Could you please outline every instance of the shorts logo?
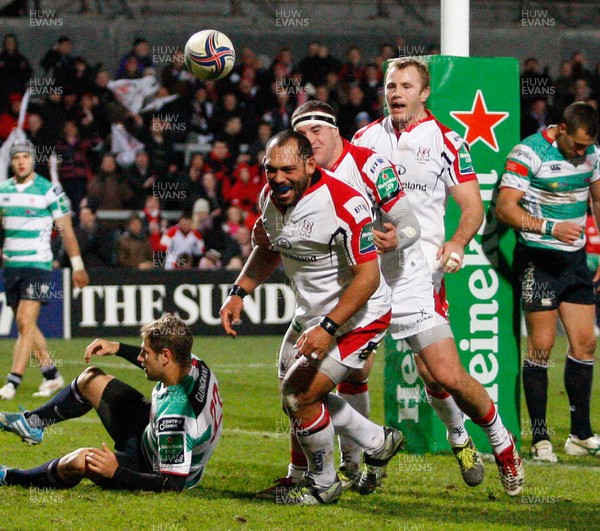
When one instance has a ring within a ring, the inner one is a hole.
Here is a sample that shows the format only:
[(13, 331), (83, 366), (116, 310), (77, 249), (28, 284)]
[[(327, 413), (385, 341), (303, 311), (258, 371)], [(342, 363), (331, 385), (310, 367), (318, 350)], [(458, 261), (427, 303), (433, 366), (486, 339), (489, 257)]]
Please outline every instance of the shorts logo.
[(281, 239), (277, 240), (276, 245), (277, 246), (287, 249), (291, 249), (292, 247), (291, 243), (286, 239), (284, 238), (279, 238)]
[(396, 194), (400, 188), (399, 181), (393, 169), (389, 167), (382, 170), (377, 177), (376, 186), (380, 197), (383, 201)]
[(362, 228), (360, 238), (359, 249), (359, 253), (362, 255), (376, 250), (374, 240), (374, 236), (372, 230), (372, 223), (368, 223)]
[(370, 341), (367, 346), (367, 347), (362, 350), (358, 355), (359, 360), (364, 360), (368, 359), (370, 355), (374, 352), (377, 347), (378, 344), (376, 342)]
[(562, 171), (561, 170), (561, 165), (559, 164), (554, 164), (550, 165), (550, 170), (554, 172)]
[(303, 238), (308, 238), (312, 232), (314, 226), (314, 222), (307, 220), (303, 220), (299, 235)]

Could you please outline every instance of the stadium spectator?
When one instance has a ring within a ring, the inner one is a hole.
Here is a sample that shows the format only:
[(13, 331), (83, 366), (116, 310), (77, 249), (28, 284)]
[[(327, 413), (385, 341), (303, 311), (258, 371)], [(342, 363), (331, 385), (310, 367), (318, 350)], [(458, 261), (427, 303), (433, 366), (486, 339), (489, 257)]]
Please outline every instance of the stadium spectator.
[[(600, 451), (600, 437), (593, 432), (590, 422), (590, 407), (595, 346), (594, 323), (595, 303), (594, 282), (600, 279), (600, 268), (593, 277), (586, 265), (584, 228), (588, 201), (590, 197), (596, 222), (600, 221), (600, 176), (598, 169), (599, 148), (595, 144), (599, 128), (597, 112), (589, 105), (577, 102), (567, 106), (560, 123), (525, 139), (509, 153), (500, 185), (496, 209), (499, 220), (518, 232), (518, 243), (514, 251), (513, 274), (520, 288), (521, 303), (527, 329), (527, 355), (523, 362), (523, 386), (533, 433), (531, 453), (534, 460), (557, 462), (546, 421), (549, 361), (555, 338), (558, 316), (566, 331), (569, 346), (564, 371), (564, 383), (569, 401), (571, 422), (569, 434), (564, 448), (567, 455), (598, 455)], [(551, 179), (538, 177), (549, 174), (556, 176)]]
[(192, 260), (196, 260), (204, 253), (204, 243), (201, 233), (192, 227), (192, 219), (191, 215), (184, 213), (180, 218), (177, 224), (166, 231), (163, 235), (160, 242), (166, 249), (164, 265), (164, 270), (169, 270), (181, 268), (185, 263), (178, 259), (180, 255), (186, 254), (192, 257)]
[(0, 78), (2, 82), (0, 85), (0, 108), (3, 108), (8, 102), (8, 98), (9, 94), (14, 93), (24, 94), (33, 72), (31, 65), (25, 56), (19, 52), (17, 37), (13, 34), (5, 34), (3, 41), (3, 46), (0, 52)]
[(559, 73), (554, 83), (555, 91), (553, 102), (556, 114), (560, 117), (566, 107), (573, 102), (572, 85), (574, 81), (573, 68), (571, 61), (562, 61), (560, 66)]
[(260, 152), (265, 150), (268, 141), (272, 135), (272, 127), (270, 123), (265, 121), (261, 121), (258, 125), (257, 133), (255, 138), (253, 142), (249, 147), (248, 151), (253, 157), (255, 161), (259, 161), (257, 157)]
[(136, 37), (133, 42), (133, 46), (131, 50), (120, 59), (115, 75), (115, 79), (134, 79), (142, 77), (146, 68), (152, 68), (155, 66), (150, 53), (150, 44), (144, 37)]
[(223, 196), (226, 202), (232, 206), (237, 207), (246, 212), (251, 212), (255, 210), (258, 202), (259, 195), (265, 183), (262, 174), (257, 168), (246, 163), (237, 165), (233, 173), (234, 181), (233, 185), (223, 192)]
[(105, 154), (102, 159), (98, 173), (91, 178), (88, 188), (88, 192), (89, 196), (96, 199), (98, 205), (98, 209), (105, 210), (121, 210), (127, 208), (132, 201), (133, 193), (115, 160), (115, 157), (111, 154)]
[(54, 142), (48, 130), (44, 125), (44, 121), (41, 115), (37, 112), (28, 113), (28, 126), (29, 124), (28, 138), (34, 146), (36, 155), (35, 160), (35, 172), (50, 180), (49, 167), (49, 163), (50, 157), (54, 151)]
[(379, 105), (377, 96), (378, 90), (382, 88), (382, 81), (380, 73), (377, 67), (374, 63), (368, 63), (365, 68), (363, 80), (359, 85), (364, 94), (364, 103), (369, 113), (373, 116), (381, 116), (381, 109)]
[(597, 101), (592, 98), (592, 90), (590, 87), (586, 78), (578, 78), (573, 82), (572, 89), (573, 97), (573, 101), (586, 103), (597, 109)]
[(239, 208), (235, 206), (230, 206), (226, 212), (226, 218), (222, 226), (224, 231), (232, 236), (235, 236), (239, 228), (244, 225), (244, 218), (243, 211)]
[[(467, 144), (461, 137), (436, 120), (426, 106), (430, 93), (430, 75), (427, 66), (415, 58), (402, 58), (392, 62), (387, 71), (385, 84), (387, 105), (391, 115), (374, 122), (356, 133), (353, 139), (354, 144), (368, 147), (407, 170), (403, 173), (404, 189), (410, 200), (421, 227), (421, 246), (432, 274), (436, 314), (448, 321), (448, 305), (445, 294), (444, 274), (457, 272), (462, 265), (466, 247), (481, 227), (484, 216), (479, 184), (472, 166)], [(486, 389), (462, 367), (450, 326), (447, 322), (432, 355), (426, 347), (414, 359), (432, 405), (441, 418), (461, 420), (464, 412), (483, 429), (492, 448), (504, 490), (510, 497), (522, 493), (525, 474), (514, 436), (504, 426), (496, 407)], [(444, 221), (448, 196), (452, 196), (461, 212), (459, 223), (450, 238), (446, 237)], [(431, 152), (426, 165), (416, 162), (416, 154), (423, 146)], [(449, 367), (453, 367), (455, 376), (450, 376)], [(441, 187), (440, 178), (446, 183)]]
[(135, 156), (135, 161), (133, 166), (126, 171), (126, 177), (129, 185), (133, 192), (132, 202), (131, 207), (135, 209), (142, 209), (144, 202), (144, 198), (148, 194), (152, 192), (153, 186), (157, 179), (155, 175), (151, 172), (149, 155), (146, 151), (139, 151)]
[(214, 249), (210, 249), (204, 253), (204, 255), (199, 259), (198, 269), (204, 270), (209, 269), (219, 269), (223, 266), (222, 257), (220, 252)]
[(276, 105), (271, 108), (262, 116), (262, 120), (268, 122), (271, 126), (274, 133), (279, 132), (289, 128), (290, 124), (291, 115), (293, 111), (293, 105), (290, 100), (290, 96), (288, 91), (283, 90), (276, 93)]
[[(244, 296), (253, 291), (282, 263), (292, 283), (296, 297), (295, 326), (289, 328), (282, 345), (280, 359), (281, 399), (308, 463), (308, 472), (298, 484), (277, 500), (286, 504), (311, 505), (334, 503), (342, 495), (342, 487), (333, 465), (334, 429), (330, 415), (337, 420), (336, 429), (347, 431), (364, 450), (365, 482), (380, 483), (385, 465), (397, 452), (404, 438), (399, 431), (374, 424), (353, 410), (343, 398), (330, 392), (352, 371), (351, 367), (362, 367), (367, 360), (358, 357), (369, 341), (376, 345), (383, 337), (390, 319), (389, 288), (381, 279), (375, 248), (371, 247), (359, 257), (351, 254), (350, 248), (357, 248), (364, 226), (371, 223), (370, 210), (358, 192), (337, 180), (324, 177), (316, 167), (309, 142), (297, 133), (286, 131), (274, 137), (267, 147), (265, 166), (271, 191), (261, 205), (268, 235), (274, 245), (283, 233), (296, 254), (280, 253), (257, 245), (245, 268), (236, 281), (220, 311), (221, 321), (226, 333), (235, 337), (237, 333), (231, 325), (240, 319)], [(308, 235), (286, 230), (277, 213), (293, 206), (299, 225), (309, 214), (312, 229)], [(332, 200), (334, 196), (363, 205), (367, 214), (359, 221), (345, 215)], [(357, 339), (344, 357), (340, 352), (340, 336), (351, 342), (357, 328), (367, 326), (371, 337)], [(312, 258), (324, 266), (319, 273), (319, 296), (306, 280), (315, 272)], [(345, 237), (336, 239), (341, 224)], [(321, 186), (309, 188), (319, 178)], [(316, 245), (322, 241), (330, 242), (327, 246)], [(311, 258), (305, 262), (298, 258)], [(320, 218), (313, 217), (319, 211)]]
[[(63, 386), (64, 382), (49, 354), (45, 338), (38, 327), (37, 322), (41, 307), (49, 302), (54, 293), (51, 284), (52, 253), (50, 243), (53, 221), (60, 229), (73, 271), (72, 275), (73, 287), (84, 288), (89, 281), (71, 223), (68, 202), (62, 190), (35, 173), (33, 160), (34, 148), (30, 141), (16, 141), (10, 146), (9, 155), (13, 177), (0, 184), (0, 216), (4, 233), (2, 248), (5, 301), (11, 308), (15, 317), (18, 336), (13, 349), (13, 362), (5, 384), (0, 390), (0, 400), (13, 400), (33, 353), (44, 379), (34, 396), (49, 397)], [(28, 205), (35, 205), (35, 215), (31, 214)], [(14, 208), (19, 204), (26, 208)], [(25, 232), (29, 237), (23, 238)]]
[(212, 128), (212, 121), (215, 109), (215, 105), (208, 98), (206, 88), (201, 85), (196, 91), (193, 99), (191, 103), (190, 126), (190, 131), (198, 134), (198, 143), (208, 143), (212, 141), (214, 137), (214, 132)]
[(55, 82), (54, 85), (58, 87), (72, 86), (68, 79), (72, 76), (74, 57), (71, 55), (73, 47), (71, 39), (67, 36), (60, 36), (52, 47), (45, 54), (42, 58), (39, 63), (46, 75), (52, 76)]
[(171, 93), (175, 93), (184, 96), (192, 96), (195, 78), (186, 68), (183, 50), (178, 47), (173, 53), (169, 63), (162, 71), (160, 76), (161, 84), (164, 87)]
[(236, 241), (240, 248), (240, 253), (236, 256), (240, 259), (242, 266), (246, 262), (252, 252), (251, 231), (248, 227), (244, 226), (240, 226), (234, 236), (235, 241)]
[(571, 60), (573, 72), (573, 77), (576, 79), (585, 79), (586, 81), (590, 81), (592, 77), (592, 73), (587, 67), (587, 61), (584, 52), (580, 51), (574, 51), (571, 56)]
[(551, 120), (549, 111), (548, 110), (547, 100), (543, 99), (537, 99), (531, 103), (530, 109), (521, 115), (521, 139), (525, 138), (543, 130), (549, 125)]
[(364, 112), (368, 112), (368, 108), (364, 100), (364, 94), (362, 90), (358, 85), (355, 84), (350, 87), (348, 93), (348, 102), (340, 107), (338, 114), (338, 126), (340, 130), (340, 133), (343, 138), (350, 139), (357, 130), (356, 120), (358, 115)]
[(539, 69), (539, 63), (537, 59), (533, 57), (528, 57), (524, 63), (524, 69), (521, 73), (521, 114), (527, 111), (532, 103), (537, 99), (548, 99), (550, 95), (550, 89), (552, 85), (552, 81), (548, 75), (547, 70), (547, 66), (543, 74)]
[[(95, 202), (89, 202), (93, 205), (81, 207), (79, 211), (79, 222), (74, 231), (83, 258), (88, 268), (99, 267), (112, 267), (116, 265), (116, 242), (114, 230), (98, 223)], [(67, 257), (63, 255), (62, 263), (64, 268), (68, 265), (68, 261)]]
[(225, 141), (217, 139), (213, 144), (212, 148), (208, 155), (206, 162), (206, 166), (214, 175), (219, 183), (230, 176), (232, 169), (233, 159), (229, 150), (229, 147)]
[[(136, 389), (92, 366), (86, 369), (51, 401), (26, 413), (0, 414), (0, 426), (32, 444), (41, 443), (45, 428), (66, 420), (80, 417), (95, 408), (103, 424), (115, 442), (114, 452), (103, 443), (101, 448), (85, 447), (32, 469), (0, 467), (0, 486), (14, 485), (42, 489), (63, 489), (74, 487), (85, 477), (108, 490), (179, 491), (197, 486), (222, 432), (222, 406), (216, 378), (205, 363), (191, 352), (194, 337), (185, 323), (170, 313), (141, 328), (142, 348), (96, 338), (85, 350), (85, 360), (88, 364), (93, 356), (120, 356), (143, 370), (148, 380), (157, 382), (150, 402)], [(202, 393), (196, 392), (202, 386)], [(165, 433), (166, 424), (170, 430)]]
[[(18, 93), (13, 93), (9, 95), (10, 108), (7, 112), (0, 113), (0, 139), (3, 143), (8, 138), (13, 129), (17, 127), (19, 114), (22, 102), (22, 95)], [(28, 120), (25, 120), (24, 127), (25, 131), (29, 129)]]
[(232, 158), (237, 160), (237, 158), (240, 153), (240, 147), (247, 142), (247, 137), (243, 129), (242, 121), (239, 116), (233, 116), (227, 120), (224, 126), (223, 131), (219, 136), (219, 138), (228, 144)]
[(136, 214), (132, 214), (129, 219), (127, 229), (120, 237), (117, 244), (117, 256), (118, 266), (143, 270), (151, 269), (153, 265), (153, 252), (148, 237), (143, 230), (142, 220)]
[(171, 131), (174, 123), (166, 121), (162, 115), (154, 115), (144, 133), (140, 135), (140, 139), (144, 144), (149, 158), (152, 174), (159, 179), (166, 174), (169, 166), (174, 161), (173, 138)]
[(208, 201), (209, 205), (209, 209), (210, 217), (218, 223), (224, 217), (225, 211), (225, 203), (221, 191), (220, 183), (218, 182), (214, 173), (209, 171), (202, 176), (202, 186), (203, 190), (202, 197)]
[(339, 79), (345, 90), (352, 84), (361, 84), (364, 78), (365, 72), (365, 67), (362, 63), (362, 55), (359, 46), (351, 46), (347, 52), (347, 59), (345, 63), (343, 63), (339, 72)]
[(85, 197), (88, 184), (92, 176), (91, 170), (88, 157), (89, 151), (101, 141), (98, 137), (85, 139), (81, 139), (75, 121), (71, 120), (67, 120), (64, 125), (63, 130), (63, 134), (57, 142), (55, 151), (59, 162), (59, 179), (64, 189), (72, 204), (73, 211), (77, 214), (81, 200)]

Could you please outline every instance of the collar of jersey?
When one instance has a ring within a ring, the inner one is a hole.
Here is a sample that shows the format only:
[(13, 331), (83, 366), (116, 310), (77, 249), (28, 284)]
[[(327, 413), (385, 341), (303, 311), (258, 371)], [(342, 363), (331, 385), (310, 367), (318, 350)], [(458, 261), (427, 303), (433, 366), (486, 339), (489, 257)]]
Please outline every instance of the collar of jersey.
[(35, 174), (34, 176), (31, 180), (24, 184), (19, 184), (16, 178), (17, 177), (13, 177), (13, 183), (15, 187), (19, 192), (23, 191), (34, 184), (35, 178)]
[(335, 172), (339, 165), (342, 161), (350, 149), (350, 145), (351, 145), (346, 139), (342, 139), (343, 141), (343, 150), (340, 156), (329, 170), (331, 172)]
[(434, 120), (434, 117), (428, 109), (425, 109), (426, 115), (424, 118), (416, 122), (409, 124), (403, 131), (399, 131), (394, 124), (390, 116), (388, 117), (390, 125), (392, 129), (398, 138), (403, 133), (411, 131), (419, 125), (427, 121)]
[[(313, 173), (313, 178), (317, 177), (316, 181), (309, 185), (309, 186), (302, 194), (296, 203), (296, 205), (305, 197), (312, 193), (321, 186), (323, 185), (326, 179), (327, 175), (323, 169), (319, 167), (317, 167), (314, 175)], [(273, 200), (273, 205), (282, 213), (286, 211), (288, 207), (281, 207)]]

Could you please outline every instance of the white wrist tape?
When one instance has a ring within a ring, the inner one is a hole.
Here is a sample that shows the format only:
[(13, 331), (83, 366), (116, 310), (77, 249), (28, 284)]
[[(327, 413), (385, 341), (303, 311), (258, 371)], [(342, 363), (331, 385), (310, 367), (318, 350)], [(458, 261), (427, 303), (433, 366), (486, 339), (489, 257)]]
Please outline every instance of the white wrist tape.
[(71, 265), (74, 271), (78, 271), (83, 270), (85, 269), (83, 261), (81, 257), (82, 256), (73, 256), (75, 257), (70, 257), (70, 259)]

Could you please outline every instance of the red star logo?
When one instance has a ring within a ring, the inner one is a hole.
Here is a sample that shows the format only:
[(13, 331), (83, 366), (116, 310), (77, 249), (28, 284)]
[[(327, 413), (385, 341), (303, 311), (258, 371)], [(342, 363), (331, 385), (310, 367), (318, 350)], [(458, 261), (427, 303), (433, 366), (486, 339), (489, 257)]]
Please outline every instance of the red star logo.
[(494, 128), (509, 116), (509, 112), (488, 112), (482, 91), (479, 89), (476, 93), (473, 105), (470, 111), (454, 111), (450, 112), (451, 116), (467, 128), (464, 136), (467, 143), (471, 146), (480, 139), (482, 141), (497, 153), (499, 150)]

